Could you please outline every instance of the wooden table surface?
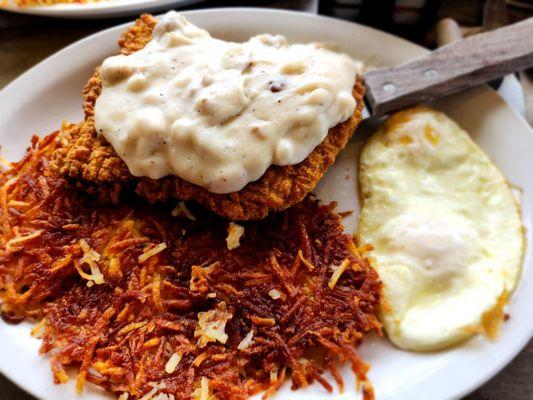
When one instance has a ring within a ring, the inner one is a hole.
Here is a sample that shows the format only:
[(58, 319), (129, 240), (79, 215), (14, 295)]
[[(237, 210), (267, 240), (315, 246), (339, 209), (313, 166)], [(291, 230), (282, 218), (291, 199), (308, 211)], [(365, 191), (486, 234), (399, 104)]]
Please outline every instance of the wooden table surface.
[[(131, 20), (131, 18), (100, 20), (60, 20), (23, 16), (0, 11), (0, 89), (33, 65), (65, 46), (79, 39), (97, 31)], [(467, 400), (533, 400), (533, 340), (517, 357), (514, 361), (495, 377), (479, 389), (464, 399)], [(32, 400), (33, 398), (0, 375), (0, 400)], [(291, 8), (300, 8), (305, 1), (291, 2)], [(283, 5), (288, 2), (270, 2), (270, 5)], [(432, 400), (429, 395), (428, 398), (423, 400)]]

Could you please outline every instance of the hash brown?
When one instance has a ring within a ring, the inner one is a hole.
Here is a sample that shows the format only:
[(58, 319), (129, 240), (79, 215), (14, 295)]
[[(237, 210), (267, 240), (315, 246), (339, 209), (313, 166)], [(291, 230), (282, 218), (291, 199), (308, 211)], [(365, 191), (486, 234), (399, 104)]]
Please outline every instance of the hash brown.
[[(244, 232), (239, 246), (229, 250), (226, 242), (228, 221), (204, 210), (190, 208), (195, 220), (183, 215), (173, 216), (170, 205), (152, 206), (134, 195), (116, 205), (102, 204), (82, 191), (74, 190), (64, 179), (51, 171), (49, 160), (58, 146), (56, 132), (39, 141), (35, 136), (27, 155), (0, 176), (0, 315), (6, 322), (17, 323), (25, 319), (40, 321), (32, 333), (42, 340), (41, 353), (48, 355), (56, 384), (69, 379), (65, 369), (72, 366), (77, 373), (77, 390), (81, 391), (85, 382), (91, 382), (123, 398), (181, 400), (216, 398), (223, 400), (244, 400), (258, 391), (266, 390), (265, 397), (274, 393), (289, 375), (295, 389), (318, 381), (330, 392), (333, 388), (324, 372), (329, 371), (342, 390), (343, 382), (336, 362), (351, 364), (355, 376), (361, 381), (364, 400), (373, 400), (372, 386), (365, 376), (369, 367), (357, 354), (356, 347), (368, 332), (380, 332), (380, 325), (375, 315), (380, 299), (381, 283), (366, 254), (370, 246), (360, 245), (355, 237), (344, 233), (340, 217), (333, 212), (334, 204), (324, 206), (309, 197), (295, 206), (260, 221), (243, 223)], [(312, 357), (312, 350), (324, 356)]]

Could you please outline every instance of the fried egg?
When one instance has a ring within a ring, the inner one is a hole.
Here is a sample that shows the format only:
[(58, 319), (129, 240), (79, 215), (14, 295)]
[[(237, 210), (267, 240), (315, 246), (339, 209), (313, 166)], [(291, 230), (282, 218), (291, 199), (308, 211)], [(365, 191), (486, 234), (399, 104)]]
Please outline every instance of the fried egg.
[(417, 107), (392, 115), (365, 145), (360, 156), (359, 173), (362, 204), (359, 226), (361, 241), (374, 244), (375, 266), (384, 285), (381, 319), (390, 340), (400, 348), (418, 351), (430, 351), (445, 348), (481, 331), (494, 337), (503, 316), (503, 305), (519, 279), (525, 242), (519, 207), (506, 180), (489, 158), (456, 123), (442, 113), (423, 107)]

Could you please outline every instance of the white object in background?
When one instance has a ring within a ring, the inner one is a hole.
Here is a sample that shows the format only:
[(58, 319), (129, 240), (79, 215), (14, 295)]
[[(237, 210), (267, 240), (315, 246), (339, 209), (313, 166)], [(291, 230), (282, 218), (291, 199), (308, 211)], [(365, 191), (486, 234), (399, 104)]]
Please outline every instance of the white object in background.
[(319, 0), (309, 0), (307, 5), (306, 6), (302, 11), (306, 11), (314, 14), (318, 14), (318, 12)]
[(524, 94), (522, 86), (520, 82), (516, 77), (517, 76), (513, 74), (505, 77), (497, 91), (505, 100), (508, 104), (523, 116), (525, 116), (525, 111)]

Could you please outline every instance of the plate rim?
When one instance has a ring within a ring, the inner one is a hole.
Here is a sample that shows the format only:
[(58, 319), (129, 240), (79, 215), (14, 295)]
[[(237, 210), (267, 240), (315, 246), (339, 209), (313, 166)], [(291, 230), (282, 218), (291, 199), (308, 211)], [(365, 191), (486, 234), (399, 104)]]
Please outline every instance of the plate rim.
[(47, 6), (19, 7), (13, 4), (4, 5), (0, 5), (0, 10), (18, 14), (67, 19), (97, 19), (114, 18), (122, 16), (133, 15), (141, 13), (152, 12), (158, 11), (167, 8), (182, 7), (203, 1), (201, 0), (137, 0), (127, 3), (120, 3), (119, 0), (111, 0), (85, 4), (67, 3), (68, 4), (60, 3), (55, 5)]
[[(281, 14), (300, 18), (304, 17), (310, 20), (319, 19), (327, 20), (331, 23), (339, 24), (356, 25), (378, 36), (392, 38), (406, 43), (422, 52), (428, 52), (428, 50), (407, 40), (371, 27), (330, 17), (297, 11), (252, 7), (222, 7), (183, 11), (184, 15), (206, 14), (221, 12)], [(55, 59), (63, 56), (74, 48), (85, 45), (95, 40), (100, 36), (105, 36), (114, 31), (119, 31), (125, 27), (131, 25), (134, 21), (129, 21), (99, 31), (72, 43), (44, 59), (20, 75), (0, 90), (0, 99), (11, 92), (16, 92), (16, 87), (44, 67), (49, 63), (53, 63)], [(525, 346), (533, 337), (533, 324), (531, 324), (529, 335), (525, 334), (514, 350), (508, 352), (498, 360), (492, 368), (487, 368), (482, 377), (454, 392), (455, 396), (462, 397), (478, 388), (491, 379), (504, 368), (522, 351)], [(0, 373), (27, 393), (39, 398), (31, 387), (24, 386), (24, 382), (16, 377), (0, 362)], [(533, 130), (517, 110), (510, 106), (492, 89), (483, 84), (484, 90), (491, 89), (486, 92), (496, 96), (504, 103), (508, 111), (512, 112), (519, 123), (528, 128), (529, 132), (533, 137)], [(526, 251), (524, 255), (523, 272), (526, 266), (527, 251), (530, 251), (531, 244), (526, 242)], [(527, 271), (532, 275), (533, 271)]]

